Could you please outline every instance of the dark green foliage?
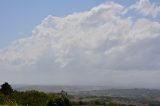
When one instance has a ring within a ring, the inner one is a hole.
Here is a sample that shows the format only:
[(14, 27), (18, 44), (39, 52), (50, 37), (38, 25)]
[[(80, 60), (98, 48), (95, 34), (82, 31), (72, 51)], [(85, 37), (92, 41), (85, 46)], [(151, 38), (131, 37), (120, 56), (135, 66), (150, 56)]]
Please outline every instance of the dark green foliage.
[(2, 94), (1, 92), (0, 95), (0, 105), (6, 105), (13, 106), (17, 105), (17, 103), (15, 99), (10, 97), (10, 96)]
[(46, 106), (58, 106), (56, 102), (55, 101), (51, 99), (51, 101), (50, 99)]
[(71, 103), (67, 97), (62, 96), (58, 96), (48, 102), (47, 105), (48, 106), (72, 106)]
[(64, 106), (63, 103), (64, 105), (63, 98), (59, 97), (56, 97), (55, 99), (55, 103), (56, 102), (58, 106)]
[(12, 87), (6, 82), (5, 83), (1, 85), (1, 87), (0, 91), (5, 95), (10, 95), (13, 91)]
[(65, 106), (72, 106), (72, 105), (68, 98), (66, 97), (63, 98), (63, 99)]

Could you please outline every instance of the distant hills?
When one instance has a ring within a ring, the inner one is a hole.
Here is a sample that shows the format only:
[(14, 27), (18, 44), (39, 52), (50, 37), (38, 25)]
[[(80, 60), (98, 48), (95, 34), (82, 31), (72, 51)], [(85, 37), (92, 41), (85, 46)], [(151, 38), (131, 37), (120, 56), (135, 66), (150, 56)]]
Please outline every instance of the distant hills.
[(36, 90), (45, 92), (56, 93), (61, 92), (62, 90), (67, 92), (70, 96), (72, 101), (79, 101), (88, 102), (99, 101), (103, 103), (103, 102), (110, 101), (115, 101), (119, 103), (135, 104), (135, 106), (137, 106), (137, 103), (143, 104), (142, 106), (146, 104), (151, 104), (148, 106), (160, 106), (160, 90), (156, 89), (136, 89), (138, 88), (130, 89), (120, 89), (116, 88), (116, 89), (111, 88), (102, 86), (65, 86), (57, 85), (59, 86), (35, 85), (14, 85), (13, 88), (19, 91), (34, 90)]
[(108, 89), (107, 87), (101, 86), (77, 86), (63, 85), (52, 85), (54, 86), (48, 85), (13, 85), (13, 87), (14, 89), (19, 91), (32, 90), (36, 90), (46, 92), (59, 92), (63, 90), (69, 92), (74, 92), (85, 91), (100, 90), (105, 90), (106, 88)]
[(119, 97), (123, 97), (135, 99), (135, 98), (144, 99), (155, 99), (160, 100), (160, 90), (156, 89), (140, 89), (136, 88), (132, 89), (113, 89), (102, 86), (65, 86), (59, 85), (55, 86), (43, 85), (14, 85), (13, 88), (19, 91), (34, 90), (36, 90), (46, 92), (61, 92), (62, 90), (67, 92), (72, 95), (83, 96), (102, 96)]

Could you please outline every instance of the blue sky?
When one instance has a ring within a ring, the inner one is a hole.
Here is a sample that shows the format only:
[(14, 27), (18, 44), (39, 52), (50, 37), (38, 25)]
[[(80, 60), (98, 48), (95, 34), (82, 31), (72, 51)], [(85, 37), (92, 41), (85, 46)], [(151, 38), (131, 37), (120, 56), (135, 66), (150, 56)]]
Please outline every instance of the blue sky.
[(32, 31), (36, 25), (40, 24), (43, 19), (49, 15), (58, 16), (62, 17), (75, 12), (85, 11), (90, 9), (96, 5), (97, 5), (105, 1), (106, 0), (72, 0), (68, 1), (64, 0), (1, 0), (0, 3), (0, 44), (0, 48), (4, 47), (8, 45), (15, 40), (19, 38), (24, 38), (22, 37), (30, 36)]
[(6, 82), (10, 82), (14, 84), (48, 84), (73, 85), (77, 84), (82, 85), (97, 85), (135, 87), (160, 88), (160, 76), (160, 45), (160, 0), (67, 0), (1, 0), (0, 3), (0, 83)]

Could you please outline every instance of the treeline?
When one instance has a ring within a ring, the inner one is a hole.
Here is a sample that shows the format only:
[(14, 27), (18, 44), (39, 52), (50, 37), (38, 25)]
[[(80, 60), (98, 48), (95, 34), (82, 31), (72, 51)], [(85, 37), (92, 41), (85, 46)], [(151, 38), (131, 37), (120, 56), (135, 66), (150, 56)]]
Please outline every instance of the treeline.
[(21, 92), (13, 90), (11, 86), (6, 82), (7, 83), (5, 83), (1, 85), (0, 94), (0, 105), (15, 106), (72, 106), (70, 101), (69, 100), (67, 96), (67, 92), (66, 94), (63, 90), (60, 94), (49, 94), (42, 92), (36, 91), (32, 90), (34, 91), (29, 91)]

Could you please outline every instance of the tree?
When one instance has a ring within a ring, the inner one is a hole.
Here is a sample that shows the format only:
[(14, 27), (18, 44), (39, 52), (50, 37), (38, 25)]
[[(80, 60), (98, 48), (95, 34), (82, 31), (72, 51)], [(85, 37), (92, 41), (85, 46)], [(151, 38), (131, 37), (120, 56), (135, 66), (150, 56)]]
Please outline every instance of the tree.
[(63, 97), (63, 99), (65, 106), (72, 106), (72, 105), (68, 98), (67, 97)]
[(51, 101), (50, 99), (46, 106), (58, 106), (56, 102), (55, 101), (51, 99)]
[(10, 95), (13, 91), (12, 87), (6, 82), (5, 83), (1, 85), (1, 87), (0, 91), (5, 95)]

